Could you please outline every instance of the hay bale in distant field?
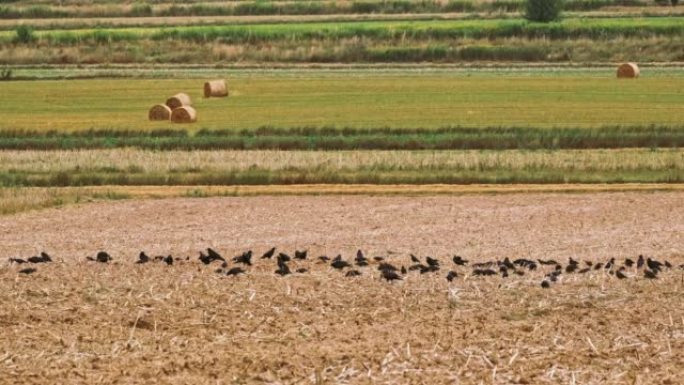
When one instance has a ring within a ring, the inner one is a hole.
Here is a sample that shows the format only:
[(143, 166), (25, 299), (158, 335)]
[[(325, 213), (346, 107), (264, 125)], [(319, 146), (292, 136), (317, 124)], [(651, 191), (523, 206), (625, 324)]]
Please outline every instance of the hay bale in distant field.
[(172, 111), (168, 106), (162, 104), (158, 104), (153, 106), (149, 111), (148, 116), (150, 121), (167, 121), (170, 119)]
[(170, 118), (172, 122), (179, 123), (191, 123), (196, 121), (197, 117), (196, 110), (189, 106), (182, 106), (173, 110)]
[(204, 83), (204, 98), (215, 97), (228, 97), (228, 90), (226, 84), (224, 80), (213, 80)]
[(183, 93), (179, 93), (171, 97), (166, 100), (166, 105), (171, 108), (171, 110), (184, 106), (191, 106), (192, 104), (190, 97), (187, 94)]
[(623, 63), (618, 67), (617, 72), (617, 78), (635, 78), (639, 77), (640, 71), (638, 66), (634, 63)]

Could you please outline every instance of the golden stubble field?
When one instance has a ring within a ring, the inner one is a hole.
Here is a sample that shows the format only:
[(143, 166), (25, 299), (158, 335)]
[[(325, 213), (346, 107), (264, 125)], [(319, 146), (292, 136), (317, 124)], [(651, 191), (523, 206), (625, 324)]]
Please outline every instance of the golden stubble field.
[[(305, 196), (180, 199), (95, 203), (4, 216), (0, 221), (1, 255), (26, 257), (45, 249), (56, 259), (28, 277), (17, 273), (21, 266), (0, 263), (0, 383), (219, 383), (376, 383), (679, 384), (684, 373), (684, 272), (675, 267), (684, 264), (684, 195), (676, 192), (623, 192), (619, 193), (484, 195), (427, 197)], [(538, 286), (547, 269), (509, 277), (473, 277), (470, 268), (456, 267), (449, 259), (456, 252), (473, 261), (510, 257), (598, 260), (633, 258), (642, 253), (672, 262), (675, 268), (662, 273), (658, 280), (646, 280), (632, 268), (627, 270), (628, 279), (619, 280), (601, 270), (585, 274), (565, 274), (548, 290)], [(440, 257), (443, 269), (433, 275), (410, 272), (402, 282), (382, 282), (374, 262), (353, 279), (313, 259), (291, 264), (310, 271), (285, 277), (275, 276), (275, 262), (257, 259), (271, 245), (291, 253), (296, 248), (308, 248), (313, 256), (342, 253), (350, 262), (359, 247), (369, 256), (384, 255), (394, 264), (409, 266), (408, 252)], [(195, 260), (198, 250), (211, 246), (229, 257), (252, 247), (257, 257), (245, 276), (227, 277), (214, 272), (218, 264), (207, 267)], [(153, 255), (170, 253), (192, 257), (169, 266), (159, 263), (133, 264), (141, 248)], [(101, 248), (110, 252), (115, 260), (107, 265), (84, 261)], [(444, 277), (451, 268), (460, 276), (450, 284)]]

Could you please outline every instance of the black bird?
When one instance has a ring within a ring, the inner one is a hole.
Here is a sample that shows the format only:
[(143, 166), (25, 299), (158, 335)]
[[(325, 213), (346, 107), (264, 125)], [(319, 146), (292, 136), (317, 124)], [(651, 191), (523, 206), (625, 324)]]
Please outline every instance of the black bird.
[(548, 281), (544, 280), (541, 283), (541, 287), (547, 289), (545, 288), (550, 288), (550, 283)]
[(240, 255), (233, 258), (234, 263), (241, 263), (250, 266), (252, 265), (251, 260), (253, 254), (252, 250), (247, 250), (249, 251), (244, 252)]
[(169, 256), (164, 257), (162, 261), (168, 265), (173, 265), (174, 261), (172, 255), (167, 255)]
[(340, 270), (345, 268), (346, 267), (351, 267), (351, 263), (350, 265), (347, 261), (342, 260), (342, 259), (341, 255), (339, 255), (335, 258), (334, 258), (332, 263), (331, 264), (332, 267)]
[(592, 269), (589, 267), (585, 268), (584, 268), (578, 271), (579, 274), (584, 274), (590, 271)]
[(321, 256), (319, 256), (318, 259), (323, 262), (327, 262), (331, 259), (327, 256), (323, 255)]
[(645, 262), (644, 257), (643, 255), (639, 255), (637, 262), (637, 269), (638, 269), (642, 268)]
[(106, 263), (111, 262), (112, 258), (108, 253), (104, 251), (101, 251), (97, 253), (96, 258), (93, 258), (89, 256), (87, 258), (88, 260), (102, 263)]
[(45, 263), (50, 262), (52, 261), (49, 256), (48, 257), (46, 253), (45, 256), (41, 255), (42, 256), (33, 256), (29, 258), (28, 257), (28, 262), (33, 263)]
[(301, 251), (295, 250), (294, 258), (299, 260), (303, 260), (306, 259), (308, 251), (306, 250)]
[(593, 266), (594, 270), (600, 270), (603, 266), (603, 264), (599, 262), (600, 263), (597, 263)]
[(578, 268), (578, 265), (576, 264), (568, 264), (565, 269), (566, 274), (567, 273), (571, 273), (575, 272)]
[(495, 271), (491, 269), (474, 269), (473, 271), (473, 275), (478, 276), (490, 276), (498, 274)]
[(657, 272), (655, 271), (650, 270), (646, 269), (644, 272), (644, 277), (648, 279), (657, 279)]
[(509, 276), (508, 271), (508, 269), (503, 266), (502, 267), (500, 270), (501, 274), (503, 278), (507, 278)]
[(618, 279), (624, 279), (628, 277), (621, 271), (623, 270), (617, 270), (615, 274)]
[(427, 266), (421, 265), (420, 272), (422, 274), (439, 271), (439, 266), (435, 266), (431, 265)]
[(593, 262), (588, 260), (584, 262), (586, 263), (585, 264), (590, 267), (593, 266)]
[(362, 273), (357, 270), (350, 270), (344, 275), (347, 277), (351, 277), (360, 276)]
[(207, 248), (207, 252), (212, 261), (216, 260), (220, 260), (225, 262), (225, 259), (217, 252), (211, 248)]
[(386, 279), (388, 281), (398, 280), (402, 280), (402, 277), (395, 271), (394, 271), (386, 269), (382, 271), (382, 278)]
[(457, 265), (462, 266), (466, 265), (468, 262), (469, 261), (464, 259), (460, 256), (456, 255), (453, 258), (453, 262)]
[(266, 252), (261, 256), (261, 259), (271, 259), (273, 256), (276, 250), (276, 247), (274, 247), (272, 248)]
[(368, 266), (368, 264), (369, 264), (367, 259), (364, 255), (361, 250), (358, 250), (357, 253), (355, 260), (356, 265), (359, 266)]
[(568, 264), (571, 265), (577, 265), (580, 263), (576, 260), (575, 260), (571, 257), (569, 257), (569, 259)]
[(615, 258), (611, 258), (608, 263), (607, 262), (605, 266), (603, 267), (606, 269), (611, 269), (613, 266), (615, 262)]
[(410, 258), (412, 262), (417, 263), (421, 263), (421, 262), (414, 254), (410, 254)]
[(145, 254), (145, 252), (141, 251), (139, 255), (139, 258), (137, 262), (136, 260), (136, 264), (141, 264), (148, 263), (150, 259), (148, 255)]
[(207, 265), (211, 263), (214, 260), (207, 255), (205, 255), (201, 250), (200, 252), (199, 259), (202, 263)]
[(291, 257), (287, 254), (280, 252), (282, 253), (279, 253), (277, 258), (282, 261), (285, 262), (289, 262), (291, 259)]
[(511, 269), (511, 270), (515, 269), (515, 265), (512, 263), (508, 257), (506, 257), (501, 264), (501, 265), (507, 269)]
[(403, 275), (407, 274), (407, 270), (406, 267), (402, 266), (400, 272), (401, 270), (402, 275)]
[(427, 255), (426, 260), (427, 264), (432, 267), (439, 267), (439, 264), (440, 266), (439, 260), (432, 258), (428, 256)]
[(286, 263), (286, 261), (279, 259), (278, 262), (278, 269), (274, 272), (277, 274), (283, 276), (290, 274), (291, 274), (290, 268), (289, 267)]
[(557, 261), (556, 261), (552, 259), (545, 260), (539, 259), (536, 260), (542, 265), (556, 265), (558, 264)]
[(627, 267), (632, 267), (634, 265), (634, 261), (633, 260), (629, 258), (625, 258), (624, 265)]
[(27, 263), (24, 259), (18, 258), (9, 258), (10, 262), (13, 263), (22, 264)]
[(227, 271), (226, 275), (229, 276), (236, 276), (240, 274), (244, 274), (246, 272), (243, 268), (239, 267), (234, 267)]
[(392, 271), (396, 271), (398, 270), (397, 267), (394, 266), (388, 263), (383, 262), (378, 265), (378, 270), (381, 271), (388, 270)]
[(648, 268), (652, 270), (657, 273), (658, 272), (662, 269), (663, 264), (661, 262), (648, 258), (646, 263), (647, 263)]
[(31, 274), (37, 271), (37, 269), (35, 268), (23, 268), (25, 269), (19, 270), (19, 273), (29, 275), (27, 274)]
[(221, 267), (225, 269), (226, 268), (228, 267), (228, 263), (229, 262), (226, 261), (222, 262)]
[(373, 259), (377, 262), (383, 261), (386, 258), (382, 256), (375, 256)]
[(664, 260), (664, 265), (669, 269), (671, 269), (673, 267), (671, 263), (670, 262), (666, 260), (665, 262)]
[(514, 270), (514, 273), (519, 276), (523, 276), (525, 275), (524, 271), (518, 270)]
[(447, 281), (452, 282), (456, 277), (457, 279), (458, 275), (456, 271), (450, 271), (447, 275), (446, 277)]
[(308, 272), (308, 270), (309, 269), (301, 267), (303, 268), (299, 268), (295, 271), (298, 273), (302, 274)]

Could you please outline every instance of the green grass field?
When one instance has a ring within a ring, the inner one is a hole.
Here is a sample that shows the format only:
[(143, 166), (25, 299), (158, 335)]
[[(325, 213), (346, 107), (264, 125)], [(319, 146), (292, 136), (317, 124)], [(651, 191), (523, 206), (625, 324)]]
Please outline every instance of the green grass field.
[[(642, 78), (635, 81), (614, 79), (613, 71), (607, 69), (604, 77), (561, 76), (551, 77), (502, 76), (494, 74), (473, 76), (463, 75), (397, 75), (377, 76), (370, 71), (348, 72), (339, 75), (245, 76), (228, 79), (231, 97), (221, 99), (205, 99), (201, 97), (202, 81), (198, 79), (113, 79), (46, 81), (21, 81), (0, 83), (0, 130), (70, 131), (96, 129), (130, 130), (139, 131), (169, 128), (239, 130), (253, 130), (264, 126), (280, 128), (306, 127), (435, 129), (450, 126), (475, 127), (574, 127), (593, 128), (608, 125), (646, 126), (651, 125), (680, 126), (684, 120), (684, 76)], [(192, 96), (199, 118), (196, 124), (185, 126), (147, 121), (147, 109), (156, 103), (162, 103), (175, 92), (187, 92)]]

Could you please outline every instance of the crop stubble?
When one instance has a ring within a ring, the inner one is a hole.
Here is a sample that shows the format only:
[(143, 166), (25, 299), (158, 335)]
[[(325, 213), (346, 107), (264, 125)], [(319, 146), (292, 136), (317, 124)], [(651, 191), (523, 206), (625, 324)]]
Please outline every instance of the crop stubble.
[[(131, 264), (141, 247), (153, 254), (170, 252), (179, 257), (212, 245), (228, 256), (253, 246), (258, 254), (273, 244), (288, 249), (309, 247), (313, 254), (342, 252), (349, 258), (358, 246), (372, 255), (409, 251), (440, 256), (447, 267), (446, 253), (461, 253), (472, 260), (509, 256), (597, 259), (648, 254), (683, 264), (682, 193), (625, 193), (504, 195), (445, 197), (250, 197), (135, 201), (75, 206), (6, 216), (0, 223), (3, 255), (13, 255), (45, 249), (59, 257), (31, 277), (18, 277), (14, 266), (0, 268), (0, 325), (0, 365), (5, 383), (36, 383), (67, 380), (72, 383), (98, 383), (140, 381), (163, 383), (296, 383), (454, 383), (676, 383), (684, 366), (684, 320), (681, 272), (667, 273), (656, 283), (637, 278), (619, 281), (602, 272), (581, 276), (566, 276), (550, 290), (538, 288), (541, 272), (515, 278), (460, 278), (448, 285), (443, 275), (413, 275), (396, 285), (381, 282), (373, 268), (367, 268), (362, 277), (350, 279), (324, 265), (304, 262), (311, 272), (277, 279), (273, 262), (258, 261), (246, 277), (223, 278), (194, 261), (167, 266)], [(103, 247), (114, 255), (114, 265), (87, 264), (83, 257)], [(390, 261), (407, 264), (406, 254), (391, 254)]]

